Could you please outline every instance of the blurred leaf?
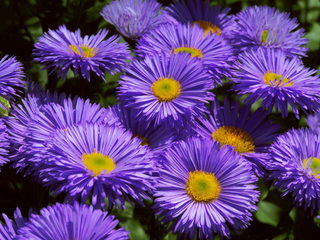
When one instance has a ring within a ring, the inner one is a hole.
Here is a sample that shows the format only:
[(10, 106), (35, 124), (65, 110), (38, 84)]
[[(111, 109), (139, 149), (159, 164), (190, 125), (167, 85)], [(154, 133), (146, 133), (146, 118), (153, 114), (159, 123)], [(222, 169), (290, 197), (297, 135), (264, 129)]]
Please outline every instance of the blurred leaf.
[(259, 178), (258, 183), (258, 189), (260, 192), (260, 196), (259, 200), (262, 201), (268, 194), (269, 190), (269, 186), (263, 178)]
[(255, 215), (255, 216), (260, 222), (274, 226), (276, 226), (280, 220), (281, 208), (274, 204), (270, 202), (262, 201), (261, 200), (258, 204), (258, 208), (259, 208)]
[(119, 224), (122, 228), (123, 225), (127, 231), (130, 231), (129, 236), (130, 239), (133, 240), (149, 240), (149, 236), (147, 235), (145, 231), (141, 225), (140, 221), (139, 221), (135, 219), (129, 219), (122, 224), (121, 223)]
[(5, 109), (0, 106), (0, 116), (8, 116), (8, 115), (10, 111), (11, 110), (9, 110), (11, 106), (9, 102), (10, 101), (8, 101), (2, 97), (0, 97), (0, 101), (2, 104), (3, 106), (4, 104)]
[(316, 22), (313, 22), (311, 27), (310, 31), (306, 33), (304, 37), (309, 39), (307, 46), (308, 47), (310, 51), (314, 51), (319, 49), (320, 47), (320, 23)]

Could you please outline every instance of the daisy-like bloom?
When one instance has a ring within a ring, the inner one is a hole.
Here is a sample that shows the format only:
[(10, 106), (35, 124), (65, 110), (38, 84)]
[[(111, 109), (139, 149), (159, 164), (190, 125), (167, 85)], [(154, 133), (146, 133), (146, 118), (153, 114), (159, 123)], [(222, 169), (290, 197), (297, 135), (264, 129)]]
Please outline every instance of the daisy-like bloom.
[[(28, 95), (28, 97), (22, 100), (22, 105), (15, 105), (11, 113), (15, 118), (9, 117), (5, 119), (8, 126), (8, 132), (10, 135), (10, 140), (14, 147), (10, 155), (10, 157), (13, 162), (13, 167), (19, 168), (18, 172), (23, 169), (31, 163), (34, 168), (36, 168), (40, 157), (45, 155), (36, 156), (30, 155), (29, 151), (33, 149), (34, 145), (41, 146), (42, 142), (47, 141), (54, 132), (60, 129), (64, 129), (69, 126), (78, 125), (83, 125), (89, 122), (103, 124), (112, 124), (118, 120), (110, 118), (111, 109), (100, 108), (100, 104), (91, 104), (89, 100), (84, 101), (83, 99), (76, 97), (72, 100), (71, 98), (66, 98), (65, 94), (59, 95), (42, 92), (38, 94)], [(31, 168), (25, 172), (28, 174), (33, 169)]]
[(161, 11), (161, 5), (155, 0), (113, 0), (110, 4), (105, 6), (102, 11), (101, 14), (105, 20), (115, 26), (115, 27), (122, 35), (131, 39), (136, 40), (144, 34), (148, 33), (152, 29), (163, 23), (168, 21), (165, 12)]
[(166, 8), (169, 16), (174, 19), (178, 22), (185, 24), (190, 22), (192, 26), (196, 25), (200, 26), (204, 31), (205, 29), (205, 34), (214, 35), (223, 35), (224, 38), (228, 37), (232, 30), (234, 25), (234, 19), (235, 19), (233, 15), (227, 15), (231, 8), (226, 8), (221, 11), (221, 7), (219, 5), (215, 6), (210, 6), (210, 1), (208, 0), (205, 1), (201, 0), (189, 0), (183, 1), (175, 0), (173, 4)]
[(9, 137), (7, 132), (7, 128), (3, 121), (4, 120), (0, 118), (0, 173), (1, 171), (1, 166), (8, 162), (9, 161), (8, 158), (9, 157), (8, 155), (10, 142), (9, 141)]
[(310, 207), (311, 214), (313, 214), (314, 210), (320, 210), (320, 136), (308, 128), (304, 129), (297, 129), (289, 130), (286, 134), (280, 135), (270, 148), (270, 152), (272, 156), (270, 164), (271, 178), (275, 179), (274, 183), (275, 187), (281, 189), (283, 192), (282, 196), (291, 193), (296, 208), (299, 206), (304, 205), (304, 210)]
[[(11, 240), (16, 239), (18, 229), (24, 226), (27, 221), (27, 219), (22, 217), (21, 211), (18, 207), (14, 213), (14, 221), (8, 218), (6, 214), (3, 213), (2, 215), (4, 220), (4, 224), (0, 223), (0, 239), (5, 240)], [(29, 215), (31, 213), (30, 211)]]
[(162, 155), (163, 161), (163, 168), (160, 169), (160, 178), (156, 185), (154, 210), (164, 224), (169, 224), (172, 220), (172, 225), (168, 228), (175, 232), (179, 231), (179, 238), (182, 234), (186, 238), (193, 239), (198, 228), (200, 239), (214, 239), (214, 232), (219, 234), (220, 238), (224, 236), (230, 238), (229, 225), (237, 232), (240, 229), (246, 228), (251, 220), (252, 212), (257, 210), (256, 203), (258, 200), (259, 192), (255, 190), (257, 178), (251, 170), (251, 165), (247, 162), (239, 155), (234, 152), (231, 147), (225, 146), (220, 149), (220, 145), (218, 142), (206, 139), (194, 138), (190, 138), (186, 141), (181, 141), (173, 145)]
[(150, 199), (149, 195), (153, 189), (156, 179), (153, 175), (157, 174), (154, 162), (147, 146), (141, 146), (141, 140), (137, 138), (132, 138), (132, 134), (124, 129), (116, 126), (91, 124), (81, 125), (68, 127), (64, 130), (56, 131), (47, 141), (37, 145), (34, 145), (30, 154), (36, 157), (42, 154), (46, 156), (40, 157), (36, 167), (33, 168), (33, 176), (42, 184), (50, 189), (56, 195), (62, 192), (66, 192), (67, 194), (65, 201), (73, 202), (81, 197), (82, 203), (86, 202), (87, 198), (91, 195), (91, 204), (97, 208), (105, 208), (105, 197), (109, 199), (108, 203), (110, 208), (118, 203), (125, 209), (124, 203), (125, 199), (130, 200), (130, 196), (143, 206), (143, 199)]
[(304, 38), (300, 38), (304, 35), (304, 29), (295, 30), (299, 24), (296, 18), (290, 19), (289, 17), (290, 13), (282, 13), (277, 9), (266, 6), (255, 6), (253, 7), (248, 7), (240, 12), (236, 16), (237, 22), (232, 34), (231, 35), (230, 43), (236, 51), (241, 52), (251, 49), (265, 48), (269, 47), (274, 49), (278, 49), (284, 52), (286, 56), (293, 57), (297, 55), (306, 56), (307, 48), (300, 46), (308, 44), (308, 39)]
[(140, 122), (136, 115), (136, 110), (132, 108), (124, 107), (123, 104), (117, 104), (112, 107), (112, 110), (115, 116), (120, 120), (121, 126), (128, 130), (132, 132), (132, 137), (136, 137), (142, 140), (141, 145), (145, 145), (149, 146), (153, 150), (162, 150), (172, 143), (174, 137), (170, 128), (169, 130), (165, 125), (161, 125), (154, 129), (153, 124), (151, 124), (146, 128), (143, 123), (144, 122)]
[(275, 132), (281, 128), (281, 125), (272, 123), (272, 120), (265, 120), (268, 114), (261, 108), (257, 109), (251, 116), (251, 105), (244, 105), (241, 109), (239, 101), (230, 103), (228, 99), (225, 98), (222, 107), (216, 99), (208, 110), (209, 113), (204, 117), (199, 117), (196, 121), (196, 125), (195, 130), (201, 137), (208, 138), (218, 141), (221, 145), (229, 145), (234, 147), (234, 151), (241, 155), (247, 160), (253, 164), (253, 168), (257, 175), (262, 176), (264, 175), (266, 166), (270, 158), (268, 153), (269, 143), (275, 140), (277, 136)]
[(112, 36), (106, 40), (102, 40), (107, 36), (108, 31), (104, 29), (99, 31), (96, 35), (81, 37), (79, 29), (74, 32), (70, 32), (63, 24), (57, 31), (50, 30), (42, 36), (40, 36), (33, 52), (35, 62), (39, 62), (42, 66), (46, 66), (42, 70), (54, 68), (50, 73), (57, 70), (59, 77), (65, 78), (69, 69), (73, 69), (75, 76), (79, 72), (83, 78), (85, 78), (90, 82), (90, 72), (91, 70), (104, 80), (104, 71), (113, 74), (123, 70), (127, 65), (126, 60), (131, 60), (130, 51), (126, 48), (128, 47), (127, 43), (118, 43), (120, 37)]
[(126, 72), (126, 74), (121, 76), (118, 98), (126, 107), (131, 107), (137, 109), (137, 116), (144, 119), (146, 128), (153, 120), (155, 126), (159, 126), (160, 124), (164, 123), (172, 127), (176, 126), (182, 127), (196, 115), (201, 115), (205, 108), (205, 104), (209, 100), (213, 100), (213, 94), (207, 91), (211, 87), (208, 80), (209, 76), (203, 69), (203, 64), (198, 58), (190, 58), (190, 55), (181, 53), (173, 54), (167, 59), (165, 52), (160, 55), (146, 56), (145, 60), (137, 61), (133, 61), (130, 68)]
[[(15, 88), (23, 88), (24, 86), (24, 82), (22, 79), (24, 76), (22, 64), (16, 60), (15, 56), (9, 57), (6, 54), (0, 61), (0, 97), (2, 97), (12, 103), (15, 96), (17, 96), (21, 91)], [(0, 107), (4, 108), (5, 109), (6, 108), (0, 100)]]
[(227, 45), (221, 36), (210, 36), (208, 35), (204, 36), (204, 31), (199, 26), (195, 25), (192, 28), (190, 23), (184, 25), (179, 23), (178, 25), (166, 24), (160, 26), (149, 34), (144, 36), (138, 41), (137, 49), (137, 53), (141, 58), (151, 52), (155, 52), (160, 55), (162, 51), (165, 52), (167, 57), (174, 54), (180, 53), (191, 54), (191, 58), (197, 58), (202, 60), (205, 66), (216, 83), (222, 84), (221, 78), (225, 76), (230, 76), (230, 65), (233, 60), (235, 60), (231, 46)]
[(40, 215), (29, 213), (29, 218), (28, 220), (22, 217), (19, 209), (17, 208), (14, 215), (16, 224), (5, 215), (3, 215), (5, 220), (5, 225), (0, 224), (0, 235), (1, 239), (8, 240), (14, 239), (19, 240), (36, 240), (77, 239), (90, 239), (121, 240), (128, 239), (128, 233), (123, 227), (116, 230), (114, 229), (117, 225), (119, 221), (115, 220), (113, 215), (108, 215), (108, 212), (104, 212), (99, 209), (95, 209), (84, 204), (79, 205), (77, 201), (73, 205), (56, 203), (55, 205), (44, 208), (40, 210)]
[(305, 113), (306, 110), (316, 112), (320, 110), (320, 81), (319, 76), (311, 76), (318, 70), (310, 70), (304, 67), (301, 61), (296, 57), (288, 59), (282, 51), (277, 51), (273, 49), (267, 48), (267, 52), (260, 49), (256, 51), (252, 50), (245, 52), (239, 56), (239, 61), (234, 62), (234, 68), (232, 82), (238, 84), (230, 88), (238, 92), (239, 97), (246, 94), (250, 94), (243, 100), (249, 104), (252, 104), (261, 98), (262, 100), (262, 107), (267, 108), (271, 111), (274, 105), (277, 114), (280, 109), (282, 117), (288, 116), (288, 103), (292, 108), (295, 115), (299, 120), (299, 112), (295, 104), (298, 105)]

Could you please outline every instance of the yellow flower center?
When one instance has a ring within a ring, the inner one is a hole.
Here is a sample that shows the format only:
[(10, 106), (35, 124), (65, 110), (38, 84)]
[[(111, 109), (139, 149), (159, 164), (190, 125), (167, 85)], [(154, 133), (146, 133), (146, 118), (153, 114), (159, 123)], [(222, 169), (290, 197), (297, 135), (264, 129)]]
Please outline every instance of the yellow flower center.
[(214, 33), (216, 33), (216, 37), (217, 36), (222, 33), (221, 32), (219, 28), (215, 25), (214, 26), (211, 22), (201, 20), (195, 21), (191, 23), (192, 28), (196, 22), (201, 29), (205, 30), (205, 32), (204, 36), (209, 33), (209, 36)]
[(284, 78), (282, 78), (282, 74), (280, 75), (275, 73), (271, 73), (270, 69), (265, 75), (264, 73), (264, 82), (270, 86), (273, 84), (278, 87), (285, 86), (292, 86), (294, 83), (294, 81), (291, 81), (289, 77), (288, 79), (287, 76)]
[(154, 94), (158, 99), (161, 102), (165, 101), (166, 102), (171, 101), (176, 98), (180, 95), (180, 83), (172, 78), (171, 79), (168, 75), (168, 78), (162, 77), (163, 78), (158, 78), (156, 79), (158, 80), (153, 83), (151, 88)]
[(82, 160), (90, 172), (91, 169), (96, 177), (98, 175), (100, 174), (102, 170), (106, 170), (106, 173), (111, 171), (114, 170), (115, 166), (115, 164), (112, 159), (108, 156), (101, 154), (94, 149), (94, 152), (90, 154), (88, 154), (84, 153), (82, 156)]
[(318, 169), (317, 169), (320, 165), (320, 159), (318, 158), (312, 158), (312, 157), (308, 159), (304, 159), (303, 162), (303, 168), (306, 169), (307, 169), (308, 166), (310, 161), (312, 161), (309, 169), (313, 169), (312, 170), (311, 174), (315, 177), (318, 178), (320, 178), (320, 175), (316, 177), (316, 175), (320, 173), (320, 168)]
[(177, 54), (179, 52), (183, 53), (183, 52), (187, 53), (191, 53), (191, 58), (196, 57), (200, 58), (202, 57), (202, 53), (200, 49), (196, 49), (195, 47), (191, 48), (193, 47), (187, 47), (187, 43), (184, 48), (183, 44), (182, 43), (181, 47), (174, 49), (173, 48), (174, 54)]
[(149, 145), (149, 143), (147, 139), (145, 139), (147, 138), (143, 136), (138, 134), (133, 134), (131, 139), (134, 139), (132, 138), (137, 137), (142, 140), (141, 145), (140, 143), (141, 146), (148, 145)]
[(219, 142), (221, 146), (225, 145), (229, 145), (235, 147), (234, 151), (241, 153), (254, 152), (255, 146), (251, 137), (248, 133), (244, 131), (239, 128), (235, 128), (234, 126), (222, 126), (212, 133), (213, 140), (215, 140)]
[(266, 43), (268, 36), (268, 31), (267, 30), (263, 30), (261, 36), (261, 40), (260, 44), (265, 43)]
[(219, 182), (215, 177), (213, 173), (202, 172), (201, 170), (199, 171), (189, 172), (189, 176), (188, 180), (186, 184), (186, 190), (188, 195), (196, 202), (203, 202), (208, 203), (213, 201), (217, 199), (221, 190)]
[[(97, 49), (93, 48), (91, 48), (87, 45), (84, 45), (80, 46), (80, 45), (78, 46), (82, 49), (84, 57), (85, 58), (89, 58), (93, 57), (96, 53)], [(70, 45), (70, 47), (72, 50), (72, 51), (81, 56), (81, 54), (75, 45)]]

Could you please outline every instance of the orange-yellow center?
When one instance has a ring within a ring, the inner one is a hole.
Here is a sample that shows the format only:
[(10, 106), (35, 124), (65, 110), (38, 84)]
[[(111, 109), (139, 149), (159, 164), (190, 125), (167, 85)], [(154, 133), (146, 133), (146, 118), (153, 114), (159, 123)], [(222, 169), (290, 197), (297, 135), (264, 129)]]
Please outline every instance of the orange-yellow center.
[(208, 203), (213, 201), (217, 199), (221, 190), (219, 181), (217, 179), (214, 175), (213, 173), (203, 172), (200, 170), (201, 171), (197, 171), (189, 172), (189, 176), (188, 180), (186, 184), (186, 190), (188, 195), (196, 202), (203, 202)]
[(282, 74), (280, 75), (275, 73), (271, 73), (270, 69), (268, 72), (264, 74), (264, 82), (270, 86), (274, 85), (278, 87), (288, 87), (293, 85), (294, 83), (295, 82), (290, 79), (291, 78), (287, 78), (287, 76), (284, 78), (282, 78)]
[(244, 131), (239, 128), (235, 128), (234, 126), (222, 126), (212, 133), (213, 140), (215, 140), (219, 142), (221, 146), (225, 145), (229, 145), (235, 147), (234, 151), (241, 153), (254, 152), (255, 146), (253, 142), (252, 138), (248, 133)]
[[(91, 48), (87, 45), (84, 45), (80, 46), (79, 44), (79, 48), (81, 48), (84, 56), (84, 58), (89, 58), (93, 57), (96, 53), (97, 49), (93, 48)], [(72, 51), (81, 56), (81, 54), (78, 49), (75, 45), (70, 45), (70, 47), (72, 50)]]
[(97, 176), (104, 170), (106, 170), (105, 174), (115, 169), (115, 164), (112, 159), (108, 156), (102, 154), (97, 151), (97, 153), (95, 148), (94, 151), (94, 152), (90, 154), (88, 154), (84, 153), (82, 156), (82, 160), (86, 166), (89, 171), (92, 170), (95, 176)]

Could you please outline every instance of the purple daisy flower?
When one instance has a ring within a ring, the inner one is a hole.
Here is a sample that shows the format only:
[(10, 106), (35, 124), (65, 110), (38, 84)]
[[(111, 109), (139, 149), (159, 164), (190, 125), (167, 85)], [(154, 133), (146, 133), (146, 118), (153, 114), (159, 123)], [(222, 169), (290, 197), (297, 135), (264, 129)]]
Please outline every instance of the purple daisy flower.
[(7, 132), (8, 131), (6, 126), (3, 121), (3, 119), (0, 119), (0, 173), (1, 171), (1, 166), (8, 162), (9, 161), (8, 158), (9, 157), (8, 155), (10, 142), (9, 141), (9, 136)]
[(34, 155), (29, 153), (35, 146), (40, 146), (49, 139), (54, 132), (60, 129), (64, 129), (69, 126), (78, 125), (83, 125), (89, 122), (103, 124), (112, 124), (118, 120), (113, 118), (109, 118), (111, 114), (111, 109), (100, 108), (100, 104), (91, 104), (88, 98), (85, 102), (83, 99), (76, 97), (72, 100), (71, 98), (66, 98), (65, 94), (60, 95), (41, 92), (40, 94), (28, 95), (28, 97), (22, 100), (23, 105), (14, 106), (14, 107), (11, 113), (14, 117), (8, 117), (5, 120), (8, 125), (8, 132), (10, 135), (10, 140), (13, 145), (10, 157), (13, 162), (13, 167), (19, 168), (18, 172), (19, 172), (31, 163), (32, 167), (24, 174), (28, 174), (33, 171), (33, 168), (36, 168), (40, 158), (45, 156), (41, 154)]
[(240, 12), (236, 16), (237, 22), (232, 34), (231, 35), (230, 43), (238, 53), (251, 49), (257, 50), (259, 48), (265, 48), (269, 47), (275, 49), (279, 49), (285, 53), (285, 55), (291, 58), (297, 55), (306, 56), (307, 48), (300, 46), (308, 44), (308, 39), (304, 38), (300, 38), (304, 35), (304, 29), (295, 30), (299, 24), (296, 18), (289, 19), (290, 13), (282, 13), (277, 9), (266, 6), (255, 6), (253, 7), (248, 7)]
[(161, 5), (155, 0), (113, 0), (110, 4), (105, 6), (102, 11), (101, 14), (105, 20), (115, 26), (118, 32), (120, 32), (124, 36), (136, 40), (144, 34), (148, 33), (148, 31), (155, 28), (159, 25), (163, 23), (168, 21), (165, 12), (161, 11)]
[(315, 134), (311, 129), (297, 129), (289, 130), (286, 134), (280, 135), (270, 148), (270, 152), (272, 157), (270, 164), (271, 178), (275, 180), (273, 185), (283, 191), (282, 196), (291, 193), (293, 198), (293, 202), (296, 208), (299, 206), (304, 205), (304, 210), (310, 207), (311, 214), (313, 214), (314, 210), (320, 211), (320, 135)]
[[(24, 77), (23, 68), (20, 62), (16, 61), (16, 60), (15, 56), (9, 57), (8, 59), (8, 55), (5, 55), (0, 61), (0, 97), (1, 97), (7, 100), (11, 103), (13, 103), (13, 101), (14, 97), (18, 95), (21, 91), (15, 88), (23, 88), (24, 86), (24, 81), (21, 79)], [(0, 107), (6, 109), (6, 108), (0, 100)]]
[(163, 168), (160, 169), (160, 178), (156, 185), (154, 210), (164, 224), (172, 223), (169, 229), (179, 233), (179, 237), (193, 239), (198, 229), (200, 239), (214, 239), (214, 233), (218, 233), (221, 240), (225, 235), (230, 239), (229, 225), (237, 232), (240, 229), (246, 228), (251, 220), (252, 212), (257, 210), (256, 202), (258, 201), (259, 192), (255, 190), (257, 178), (251, 170), (251, 165), (247, 162), (239, 155), (235, 153), (231, 147), (227, 146), (221, 148), (219, 143), (211, 140), (196, 138), (190, 138), (186, 141), (181, 141), (173, 145), (161, 156), (163, 159)]
[[(2, 214), (4, 220), (4, 224), (0, 223), (0, 238), (3, 240), (11, 240), (16, 239), (17, 235), (17, 230), (22, 227), (26, 225), (25, 224), (27, 221), (27, 219), (22, 217), (21, 211), (18, 207), (14, 213), (14, 221), (8, 218), (6, 214)], [(29, 214), (30, 215), (31, 214), (31, 210)]]
[(239, 101), (230, 103), (228, 99), (225, 98), (222, 106), (221, 107), (218, 100), (212, 102), (211, 106), (208, 110), (209, 114), (204, 117), (199, 117), (196, 121), (196, 126), (195, 130), (201, 137), (210, 138), (219, 142), (221, 146), (228, 145), (234, 147), (234, 151), (242, 156), (251, 163), (255, 173), (259, 176), (263, 176), (265, 173), (265, 169), (270, 158), (268, 153), (269, 143), (275, 140), (277, 136), (276, 132), (282, 127), (278, 124), (272, 123), (272, 120), (265, 120), (268, 114), (267, 112), (264, 112), (262, 108), (258, 108), (251, 116), (251, 105), (244, 105), (241, 109)]
[(118, 98), (126, 107), (131, 107), (137, 109), (137, 116), (145, 121), (145, 127), (149, 126), (150, 122), (154, 122), (155, 127), (164, 123), (172, 127), (182, 127), (195, 116), (203, 114), (207, 101), (213, 99), (213, 94), (207, 91), (212, 87), (208, 80), (209, 77), (203, 69), (202, 61), (196, 58), (192, 58), (187, 54), (178, 53), (167, 58), (165, 52), (160, 55), (147, 55), (144, 60), (138, 61), (136, 60), (131, 63), (131, 67), (127, 70), (126, 74), (121, 76)]
[(175, 0), (173, 4), (166, 8), (169, 16), (174, 19), (178, 22), (185, 24), (189, 22), (193, 25), (196, 23), (205, 31), (205, 35), (206, 33), (218, 35), (221, 34), (224, 38), (228, 38), (235, 23), (233, 15), (227, 15), (231, 8), (226, 8), (221, 11), (221, 7), (219, 5), (215, 6), (210, 6), (211, 2), (208, 0), (205, 1), (201, 0), (189, 0), (183, 1)]
[(126, 48), (128, 47), (127, 43), (118, 43), (120, 37), (113, 36), (104, 41), (102, 40), (107, 36), (108, 31), (104, 29), (99, 31), (97, 35), (81, 37), (79, 29), (74, 32), (70, 32), (63, 24), (57, 31), (50, 30), (38, 39), (39, 42), (35, 44), (35, 48), (33, 54), (35, 56), (34, 61), (41, 63), (42, 66), (46, 66), (42, 70), (53, 68), (53, 69), (50, 73), (57, 69), (59, 77), (65, 78), (68, 71), (70, 69), (74, 70), (74, 74), (78, 75), (78, 70), (82, 77), (90, 81), (90, 69), (100, 77), (104, 79), (104, 71), (113, 74), (122, 71), (127, 65), (126, 60), (131, 60), (130, 51)]
[(145, 57), (150, 52), (161, 54), (162, 50), (166, 55), (168, 57), (179, 52), (187, 54), (191, 54), (191, 58), (196, 57), (202, 60), (204, 65), (207, 69), (214, 81), (222, 85), (222, 78), (226, 76), (230, 77), (230, 65), (235, 59), (231, 46), (227, 45), (221, 36), (210, 36), (208, 35), (204, 36), (204, 31), (199, 26), (195, 25), (192, 28), (190, 22), (186, 25), (178, 23), (178, 25), (166, 24), (160, 26), (149, 34), (142, 37), (138, 42), (136, 53), (141, 57)]
[(136, 110), (132, 108), (124, 107), (123, 104), (117, 104), (112, 107), (112, 111), (115, 116), (120, 120), (121, 126), (128, 130), (132, 132), (132, 137), (136, 137), (142, 140), (141, 144), (149, 146), (153, 151), (162, 151), (169, 146), (172, 142), (175, 136), (173, 135), (171, 130), (164, 125), (160, 125), (159, 127), (154, 128), (153, 125), (155, 124), (151, 124), (146, 128), (143, 123), (144, 122), (140, 122), (136, 115)]
[(234, 62), (234, 68), (232, 82), (238, 84), (230, 88), (238, 92), (239, 97), (249, 93), (244, 102), (251, 104), (262, 98), (262, 107), (267, 108), (271, 111), (274, 105), (277, 114), (280, 109), (282, 117), (288, 116), (288, 103), (292, 108), (295, 115), (299, 120), (299, 112), (295, 104), (299, 106), (305, 113), (307, 110), (316, 112), (320, 110), (320, 91), (319, 76), (311, 76), (318, 70), (310, 70), (304, 67), (301, 61), (296, 57), (288, 59), (282, 51), (276, 51), (267, 47), (267, 52), (260, 49), (256, 52), (252, 50), (245, 52), (239, 56), (239, 61)]
[(65, 239), (94, 239), (117, 240), (121, 240), (128, 239), (128, 233), (123, 227), (116, 230), (114, 229), (117, 225), (119, 221), (115, 220), (113, 215), (108, 215), (108, 212), (104, 212), (99, 209), (95, 209), (84, 204), (79, 205), (77, 201), (73, 205), (56, 203), (55, 205), (44, 208), (40, 210), (40, 215), (29, 213), (29, 220), (22, 217), (19, 209), (17, 208), (14, 215), (16, 224), (5, 215), (3, 214), (5, 221), (5, 225), (0, 224), (0, 235), (1, 239), (8, 240), (14, 239), (19, 240), (40, 240), (44, 239), (48, 240)]
[(154, 188), (153, 186), (156, 179), (153, 175), (157, 173), (154, 162), (147, 146), (141, 146), (141, 140), (137, 138), (133, 138), (131, 133), (122, 128), (112, 125), (85, 124), (83, 127), (81, 125), (69, 127), (63, 130), (57, 131), (47, 141), (37, 145), (34, 145), (29, 154), (36, 156), (43, 155), (37, 162), (37, 167), (33, 168), (33, 176), (42, 184), (50, 189), (55, 196), (63, 192), (67, 193), (65, 201), (73, 202), (80, 198), (84, 204), (92, 192), (91, 203), (96, 208), (105, 208), (105, 198), (108, 198), (109, 209), (118, 203), (125, 209), (124, 201), (132, 198), (136, 200), (139, 204), (143, 205), (143, 199), (150, 199), (149, 195)]

